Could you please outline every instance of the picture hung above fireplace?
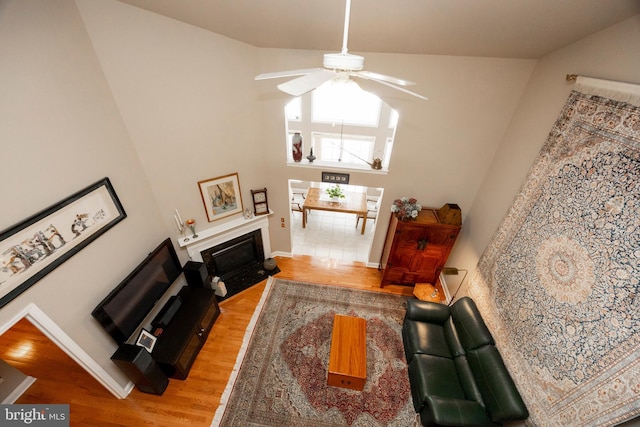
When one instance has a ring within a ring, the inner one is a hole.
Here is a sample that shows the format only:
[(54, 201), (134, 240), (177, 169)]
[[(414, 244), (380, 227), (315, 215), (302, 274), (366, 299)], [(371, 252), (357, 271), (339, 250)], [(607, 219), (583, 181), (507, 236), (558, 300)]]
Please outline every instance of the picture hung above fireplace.
[(198, 184), (209, 223), (210, 222), (224, 218), (234, 214), (243, 212), (242, 197), (241, 198), (238, 173), (231, 174), (198, 182)]

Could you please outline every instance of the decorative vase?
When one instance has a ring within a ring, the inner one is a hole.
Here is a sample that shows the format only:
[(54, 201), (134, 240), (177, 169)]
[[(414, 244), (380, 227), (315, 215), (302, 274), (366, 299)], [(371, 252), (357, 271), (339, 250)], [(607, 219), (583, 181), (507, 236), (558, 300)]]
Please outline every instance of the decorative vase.
[(302, 146), (303, 142), (301, 134), (299, 132), (295, 132), (292, 138), (292, 148), (293, 160), (296, 162), (300, 162), (302, 159), (303, 152), (302, 150)]
[(313, 153), (313, 147), (311, 147), (310, 152), (310, 153), (307, 157), (309, 163), (312, 163), (316, 158)]
[(269, 271), (274, 270), (277, 266), (275, 259), (271, 258), (266, 258), (263, 263), (263, 267), (267, 270)]
[(196, 234), (195, 225), (195, 221), (194, 219), (190, 219), (186, 221), (186, 223), (189, 227), (190, 228), (193, 235), (191, 236), (194, 238), (198, 238), (198, 235)]

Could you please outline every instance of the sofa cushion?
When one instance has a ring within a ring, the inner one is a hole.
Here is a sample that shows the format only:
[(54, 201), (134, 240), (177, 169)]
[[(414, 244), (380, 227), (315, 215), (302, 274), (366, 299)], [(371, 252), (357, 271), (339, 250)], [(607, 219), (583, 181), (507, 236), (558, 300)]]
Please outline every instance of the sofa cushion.
[(439, 396), (429, 396), (425, 405), (420, 412), (420, 418), (423, 426), (446, 426), (457, 427), (461, 426), (472, 427), (480, 427), (499, 426), (491, 422), (484, 407), (474, 401), (447, 398), (443, 398)]
[(424, 354), (415, 354), (408, 368), (413, 401), (416, 412), (419, 412), (428, 396), (437, 395), (446, 398), (465, 399), (465, 395), (460, 383), (456, 369), (455, 363), (452, 359)]
[(428, 301), (424, 301), (414, 298), (407, 299), (407, 309), (405, 314), (405, 318), (429, 323), (443, 324), (450, 316), (450, 307), (437, 303)]
[(491, 334), (481, 316), (474, 301), (468, 297), (463, 297), (454, 303), (451, 308), (451, 316), (458, 334), (458, 337), (463, 347), (467, 351), (472, 350), (487, 344), (494, 345), (495, 343)]
[(407, 362), (411, 362), (414, 354), (426, 354), (448, 358), (452, 357), (444, 335), (443, 325), (438, 324), (434, 324), (405, 319), (402, 331), (403, 337), (403, 341)]
[(511, 377), (508, 372), (498, 351), (494, 346), (487, 345), (471, 351), (467, 353), (468, 362), (483, 400), (492, 420), (497, 423), (528, 418), (528, 411)]
[(459, 379), (467, 400), (477, 401), (484, 409), (484, 401), (476, 383), (474, 375), (467, 361), (467, 357), (465, 355), (454, 358), (454, 360)]

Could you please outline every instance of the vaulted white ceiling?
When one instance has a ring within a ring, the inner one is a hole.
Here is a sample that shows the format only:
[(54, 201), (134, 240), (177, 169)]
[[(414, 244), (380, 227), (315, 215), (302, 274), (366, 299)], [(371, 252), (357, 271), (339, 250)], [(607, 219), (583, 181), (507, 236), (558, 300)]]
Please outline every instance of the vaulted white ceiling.
[[(636, 0), (352, 0), (349, 45), (350, 52), (372, 52), (520, 58), (537, 58), (585, 37), (634, 15), (640, 13), (640, 1)], [(345, 0), (119, 0), (121, 1), (258, 47), (315, 50), (338, 52), (342, 46)]]

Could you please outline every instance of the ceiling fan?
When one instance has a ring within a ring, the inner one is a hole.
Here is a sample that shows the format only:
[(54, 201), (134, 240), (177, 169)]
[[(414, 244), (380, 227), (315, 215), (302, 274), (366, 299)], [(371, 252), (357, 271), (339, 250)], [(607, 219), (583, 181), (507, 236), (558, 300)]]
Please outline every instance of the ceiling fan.
[(302, 69), (259, 74), (254, 80), (261, 80), (297, 76), (302, 76), (278, 85), (279, 90), (294, 96), (300, 96), (314, 89), (331, 80), (346, 81), (351, 77), (356, 77), (374, 81), (427, 101), (428, 98), (403, 88), (416, 83), (402, 79), (364, 70), (364, 57), (348, 53), (347, 45), (351, 0), (346, 0), (345, 18), (342, 51), (338, 53), (324, 53), (323, 68)]

